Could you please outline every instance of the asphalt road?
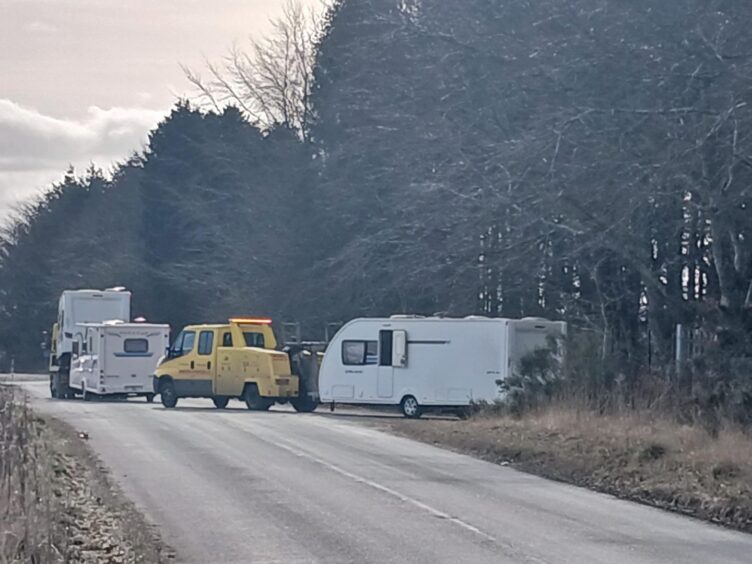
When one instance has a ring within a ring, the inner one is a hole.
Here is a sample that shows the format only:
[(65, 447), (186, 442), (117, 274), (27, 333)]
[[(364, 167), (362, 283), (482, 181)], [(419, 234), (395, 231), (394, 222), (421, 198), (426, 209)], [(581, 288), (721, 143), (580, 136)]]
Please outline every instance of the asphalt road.
[(202, 563), (390, 563), (611, 563), (752, 563), (752, 536), (539, 478), (378, 431), (372, 427), (374, 419), (322, 414), (305, 415), (286, 412), (250, 413), (233, 401), (228, 410), (216, 410), (208, 400), (181, 400), (178, 409), (170, 411), (139, 401), (108, 403), (49, 400), (44, 382), (22, 384), (31, 392), (35, 407), (89, 433), (90, 442), (126, 493), (151, 520), (161, 527), (165, 541), (176, 549), (181, 562)]

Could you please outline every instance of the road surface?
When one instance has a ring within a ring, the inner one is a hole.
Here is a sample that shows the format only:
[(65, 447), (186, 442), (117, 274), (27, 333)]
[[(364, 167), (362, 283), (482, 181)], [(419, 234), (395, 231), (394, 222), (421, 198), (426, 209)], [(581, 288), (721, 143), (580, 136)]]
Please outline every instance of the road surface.
[(234, 401), (235, 409), (217, 410), (207, 400), (182, 400), (175, 411), (137, 401), (110, 403), (49, 400), (44, 382), (22, 384), (31, 392), (35, 407), (89, 433), (89, 441), (126, 493), (149, 518), (161, 528), (165, 541), (176, 549), (179, 561), (204, 564), (221, 563), (493, 563), (558, 564), (609, 563), (752, 563), (752, 536), (536, 477), (378, 431), (354, 417), (286, 412), (251, 413)]

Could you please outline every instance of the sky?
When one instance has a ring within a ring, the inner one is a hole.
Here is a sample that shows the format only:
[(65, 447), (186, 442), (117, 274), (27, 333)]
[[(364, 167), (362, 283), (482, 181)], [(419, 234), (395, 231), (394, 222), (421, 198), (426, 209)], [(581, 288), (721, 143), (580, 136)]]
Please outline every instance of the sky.
[[(251, 37), (267, 33), (269, 19), (278, 15), (285, 0), (0, 0), (0, 218), (7, 216), (14, 203), (30, 197), (62, 176), (70, 163), (81, 171), (91, 163), (106, 169), (142, 147), (147, 135), (178, 99), (192, 92), (179, 65), (200, 70), (205, 59), (218, 60), (235, 43), (241, 46)], [(301, 0), (304, 4), (319, 5), (321, 0)]]

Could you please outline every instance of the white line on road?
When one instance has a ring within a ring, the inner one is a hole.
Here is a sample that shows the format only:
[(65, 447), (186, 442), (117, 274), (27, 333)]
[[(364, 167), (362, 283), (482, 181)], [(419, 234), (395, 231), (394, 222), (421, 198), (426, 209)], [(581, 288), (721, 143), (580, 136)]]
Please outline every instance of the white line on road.
[(372, 488), (388, 494), (402, 501), (413, 505), (427, 512), (435, 517), (449, 521), (489, 541), (496, 542), (495, 538), (472, 525), (456, 517), (454, 517), (440, 510), (379, 483), (353, 473), (333, 464), (329, 463), (322, 459), (286, 444), (281, 444), (275, 441), (274, 443), (270, 443), (291, 453), (296, 456), (308, 459), (354, 481), (368, 486)]

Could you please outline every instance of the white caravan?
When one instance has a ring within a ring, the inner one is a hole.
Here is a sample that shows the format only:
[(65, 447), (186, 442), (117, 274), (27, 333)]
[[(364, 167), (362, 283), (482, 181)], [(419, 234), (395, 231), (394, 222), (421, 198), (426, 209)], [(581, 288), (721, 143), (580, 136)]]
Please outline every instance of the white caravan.
[(80, 354), (79, 348), (82, 338), (80, 324), (87, 323), (99, 323), (108, 320), (130, 321), (131, 294), (120, 287), (106, 290), (65, 290), (59, 300), (57, 320), (52, 329), (52, 340), (50, 350), (50, 390), (52, 398), (73, 398), (74, 391), (69, 388), (69, 373), (73, 356)]
[(80, 355), (74, 355), (71, 365), (69, 386), (76, 393), (81, 393), (86, 401), (93, 395), (144, 396), (150, 403), (154, 397), (152, 378), (159, 359), (169, 345), (169, 337), (170, 329), (168, 325), (140, 323), (127, 323), (120, 321), (109, 321), (102, 323), (86, 323), (77, 325), (77, 335), (80, 335), (79, 345)]
[(346, 324), (335, 336), (327, 348), (319, 373), (319, 396), (322, 403), (399, 405), (405, 417), (417, 417), (426, 410), (453, 409), (460, 411), (472, 402), (491, 401), (501, 398), (497, 380), (503, 380), (513, 371), (516, 364), (526, 353), (548, 346), (549, 337), (560, 338), (566, 336), (566, 323), (533, 318), (519, 320), (472, 317), (461, 319), (395, 316), (388, 318), (354, 320)]

